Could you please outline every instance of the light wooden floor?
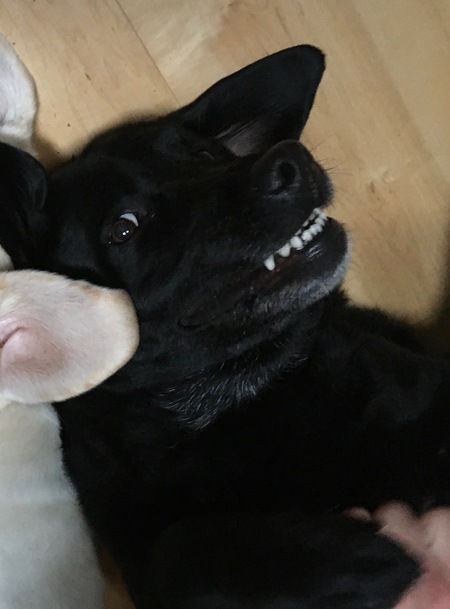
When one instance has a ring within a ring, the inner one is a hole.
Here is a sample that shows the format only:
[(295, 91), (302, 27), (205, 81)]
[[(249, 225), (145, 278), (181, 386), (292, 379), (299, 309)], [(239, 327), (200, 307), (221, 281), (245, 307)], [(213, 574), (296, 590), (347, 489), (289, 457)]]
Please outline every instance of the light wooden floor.
[(354, 234), (354, 258), (347, 281), (349, 292), (359, 302), (379, 305), (432, 329), (436, 337), (450, 347), (450, 194), (450, 1), (444, 0), (168, 0), (0, 0), (0, 28), (11, 40), (36, 79), (41, 102), (39, 121), (40, 134), (63, 156), (98, 129), (133, 113), (161, 112), (188, 101), (219, 78), (271, 52), (305, 41), (322, 47), (328, 55), (328, 69), (303, 139), (330, 170), (337, 189), (334, 215), (345, 221)]

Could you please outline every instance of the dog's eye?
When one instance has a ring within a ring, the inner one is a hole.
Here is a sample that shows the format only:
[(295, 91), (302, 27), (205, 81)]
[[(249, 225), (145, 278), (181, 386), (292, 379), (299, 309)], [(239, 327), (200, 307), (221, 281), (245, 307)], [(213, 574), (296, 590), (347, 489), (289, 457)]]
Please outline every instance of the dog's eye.
[(121, 215), (117, 221), (113, 223), (111, 227), (110, 238), (110, 243), (120, 244), (126, 242), (134, 233), (139, 224), (138, 217), (133, 213), (129, 212)]

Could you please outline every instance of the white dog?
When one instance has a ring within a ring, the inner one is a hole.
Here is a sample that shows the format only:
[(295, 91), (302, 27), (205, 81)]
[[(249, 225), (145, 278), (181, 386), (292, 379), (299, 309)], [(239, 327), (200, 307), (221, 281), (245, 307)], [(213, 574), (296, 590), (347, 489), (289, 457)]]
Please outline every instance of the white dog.
[[(62, 400), (87, 390), (110, 376), (131, 357), (137, 346), (137, 324), (130, 300), (123, 292), (105, 289), (51, 274), (31, 271), (11, 271), (11, 259), (0, 244), (0, 609), (98, 609), (103, 606), (103, 582), (93, 545), (71, 484), (64, 472), (61, 455), (58, 418), (48, 402)], [(0, 140), (30, 151), (36, 107), (35, 90), (31, 78), (10, 45), (0, 36)]]

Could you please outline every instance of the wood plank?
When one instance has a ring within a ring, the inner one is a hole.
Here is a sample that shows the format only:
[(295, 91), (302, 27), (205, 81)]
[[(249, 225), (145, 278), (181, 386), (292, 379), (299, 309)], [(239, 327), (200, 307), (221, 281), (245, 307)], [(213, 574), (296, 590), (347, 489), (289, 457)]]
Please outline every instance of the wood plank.
[(38, 131), (61, 154), (66, 154), (95, 131), (115, 122), (120, 118), (150, 112), (159, 112), (173, 106), (175, 102), (170, 90), (118, 4), (113, 0), (96, 0), (56, 1), (49, 0), (29, 1), (1, 0), (0, 11), (2, 32), (11, 40), (35, 78), (40, 100)]

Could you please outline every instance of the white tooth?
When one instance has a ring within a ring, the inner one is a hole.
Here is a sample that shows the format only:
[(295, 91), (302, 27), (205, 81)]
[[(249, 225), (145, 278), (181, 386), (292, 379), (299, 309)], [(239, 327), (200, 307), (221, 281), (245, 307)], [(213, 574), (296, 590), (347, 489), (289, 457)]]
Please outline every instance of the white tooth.
[(275, 266), (274, 256), (272, 255), (268, 257), (264, 262), (265, 267), (270, 271), (274, 270)]
[[(302, 225), (302, 228), (295, 233), (296, 237), (298, 235), (303, 236), (304, 230), (308, 225), (308, 230), (310, 230), (312, 226), (319, 226), (321, 229), (325, 223), (328, 219), (325, 213), (319, 208), (315, 208), (308, 218), (305, 221)], [(313, 236), (318, 233), (313, 232)]]
[(291, 244), (287, 243), (277, 252), (280, 256), (284, 257), (288, 257), (290, 253), (290, 245)]
[(314, 236), (321, 232), (321, 227), (316, 224), (314, 224), (310, 227), (309, 232)]
[(298, 249), (302, 247), (302, 241), (299, 236), (295, 236), (290, 239), (290, 244), (293, 248)]
[(308, 225), (310, 223), (315, 219), (317, 214), (316, 215), (316, 210), (313, 210), (306, 220), (305, 221), (302, 226), (304, 227)]
[(302, 239), (304, 243), (307, 243), (312, 240), (313, 236), (310, 231), (311, 230), (305, 230), (302, 235)]

